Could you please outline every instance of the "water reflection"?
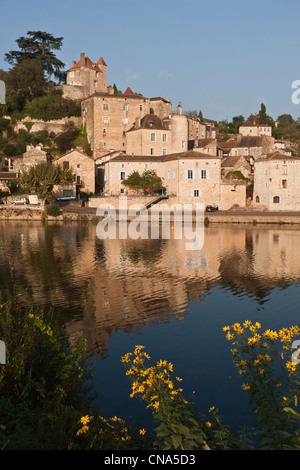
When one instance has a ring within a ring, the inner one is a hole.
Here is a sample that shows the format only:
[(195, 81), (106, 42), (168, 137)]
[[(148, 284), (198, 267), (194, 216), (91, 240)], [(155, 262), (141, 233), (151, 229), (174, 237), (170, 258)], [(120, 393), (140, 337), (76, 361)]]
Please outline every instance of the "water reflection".
[(14, 221), (0, 221), (0, 285), (15, 286), (20, 296), (27, 302), (54, 304), (58, 307), (71, 339), (79, 335), (88, 338), (90, 354), (99, 353), (104, 358), (110, 337), (119, 329), (127, 331), (145, 327), (151, 322), (167, 322), (171, 317), (182, 320), (192, 302), (198, 302), (216, 286), (230, 290), (235, 295), (252, 297), (259, 305), (265, 303), (274, 285), (283, 288), (299, 280), (300, 268), (299, 238), (300, 230), (292, 226), (236, 226), (232, 225), (210, 226), (205, 228), (204, 244), (201, 250), (191, 251), (186, 250), (186, 240), (175, 240), (171, 233), (171, 240), (99, 240), (96, 235), (96, 224), (49, 223)]

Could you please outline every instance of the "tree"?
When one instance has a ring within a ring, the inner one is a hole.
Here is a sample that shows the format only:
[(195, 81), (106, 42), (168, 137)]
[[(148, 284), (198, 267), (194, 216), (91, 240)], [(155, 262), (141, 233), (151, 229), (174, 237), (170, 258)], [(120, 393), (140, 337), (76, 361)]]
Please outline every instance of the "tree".
[(143, 191), (150, 194), (156, 193), (163, 188), (162, 179), (156, 174), (155, 170), (145, 170), (141, 176), (138, 171), (134, 171), (129, 175), (127, 179), (122, 181), (123, 185), (128, 187), (133, 190), (139, 191)]
[(39, 60), (45, 73), (49, 79), (52, 75), (61, 82), (65, 79), (65, 73), (63, 69), (66, 65), (58, 59), (52, 51), (61, 49), (63, 37), (55, 38), (53, 35), (46, 32), (36, 31), (27, 31), (27, 37), (22, 36), (16, 40), (16, 42), (20, 50), (12, 50), (5, 54), (5, 59), (9, 64), (14, 66), (19, 65), (25, 60), (30, 60), (35, 59)]
[(238, 134), (239, 132), (239, 128), (244, 122), (245, 121), (244, 116), (240, 115), (236, 116), (233, 116), (231, 124), (230, 122), (228, 126), (229, 128), (229, 132), (232, 134)]
[(44, 76), (44, 72), (40, 61), (36, 59), (25, 59), (9, 71), (6, 78), (7, 93), (6, 108), (8, 113), (15, 111), (21, 112), (24, 107), (25, 103), (43, 95), (46, 91), (47, 85)]
[(144, 191), (145, 191), (152, 194), (152, 193), (156, 193), (163, 188), (162, 179), (156, 174), (155, 170), (145, 170), (142, 175), (142, 184)]
[(53, 189), (54, 185), (65, 184), (69, 184), (75, 181), (75, 176), (72, 169), (64, 168), (60, 165), (51, 165), (45, 162), (42, 162), (38, 164), (22, 171), (19, 178), (20, 184), (27, 192), (35, 192), (39, 198), (50, 202), (54, 200)]

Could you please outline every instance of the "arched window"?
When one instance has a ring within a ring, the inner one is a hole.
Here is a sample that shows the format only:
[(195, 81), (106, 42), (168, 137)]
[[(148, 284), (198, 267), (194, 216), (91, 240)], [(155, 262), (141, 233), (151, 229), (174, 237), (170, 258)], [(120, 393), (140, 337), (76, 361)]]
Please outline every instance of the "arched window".
[(277, 196), (276, 195), (273, 199), (273, 203), (279, 203), (280, 202), (280, 198)]
[(260, 201), (260, 200), (259, 196), (256, 196), (256, 203), (259, 203)]

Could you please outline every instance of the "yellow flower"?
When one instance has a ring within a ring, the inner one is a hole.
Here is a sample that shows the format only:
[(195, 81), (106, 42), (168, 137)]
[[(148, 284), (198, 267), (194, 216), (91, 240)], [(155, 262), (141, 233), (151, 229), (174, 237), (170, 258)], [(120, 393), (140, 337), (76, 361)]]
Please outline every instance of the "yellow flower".
[(212, 406), (209, 410), (209, 412), (213, 411), (215, 408), (215, 406)]
[(84, 425), (85, 425), (90, 421), (90, 417), (87, 415), (82, 417), (81, 416), (80, 422)]
[(206, 423), (206, 427), (210, 428), (212, 425), (208, 420)]
[(225, 326), (223, 329), (223, 331), (229, 331), (230, 329), (230, 327), (229, 326)]
[(140, 429), (139, 432), (140, 435), (145, 435), (146, 431), (145, 429)]
[(250, 385), (248, 384), (242, 384), (242, 386), (243, 390), (248, 391), (246, 390), (250, 390)]
[(179, 377), (176, 377), (177, 382), (178, 381), (182, 381), (183, 379)]

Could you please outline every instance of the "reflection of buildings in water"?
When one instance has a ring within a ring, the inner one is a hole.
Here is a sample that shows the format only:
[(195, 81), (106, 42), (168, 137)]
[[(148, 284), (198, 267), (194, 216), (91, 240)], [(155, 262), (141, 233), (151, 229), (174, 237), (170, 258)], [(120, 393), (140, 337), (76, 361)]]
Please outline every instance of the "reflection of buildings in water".
[(1, 280), (9, 278), (25, 296), (28, 285), (32, 293), (27, 298), (37, 303), (53, 303), (60, 306), (65, 319), (67, 332), (70, 338), (81, 336), (86, 337), (92, 352), (105, 353), (109, 339), (118, 328), (127, 331), (147, 326), (151, 322), (167, 321), (171, 318), (182, 319), (187, 311), (189, 302), (201, 299), (205, 293), (215, 285), (225, 285), (262, 299), (274, 284), (299, 279), (300, 267), (298, 249), (300, 231), (292, 227), (257, 227), (237, 225), (213, 225), (205, 228), (203, 249), (192, 251), (186, 250), (186, 240), (131, 240), (99, 240), (96, 236), (96, 225), (92, 224), (43, 224), (36, 222), (22, 222), (10, 223), (0, 222), (0, 242)]

